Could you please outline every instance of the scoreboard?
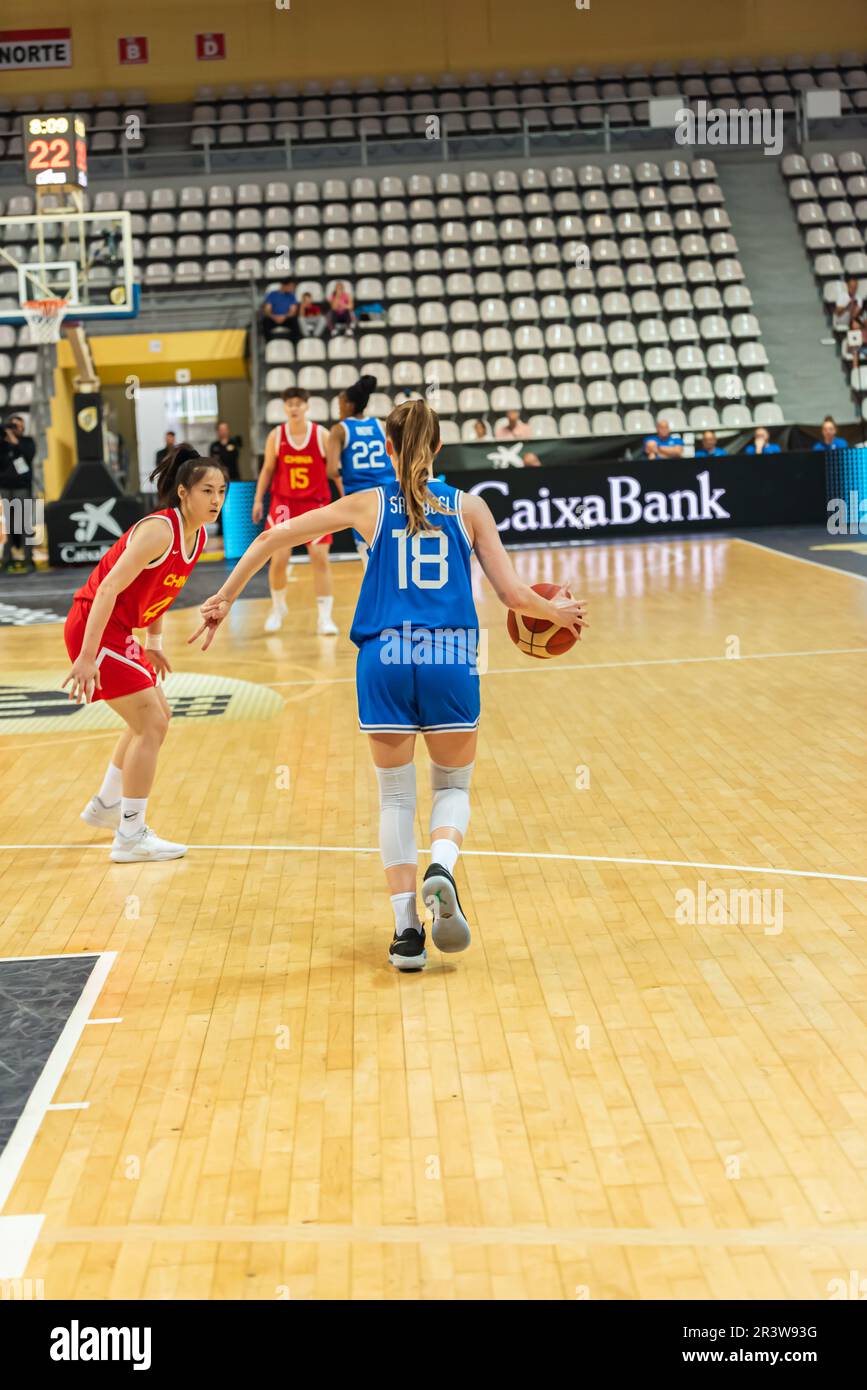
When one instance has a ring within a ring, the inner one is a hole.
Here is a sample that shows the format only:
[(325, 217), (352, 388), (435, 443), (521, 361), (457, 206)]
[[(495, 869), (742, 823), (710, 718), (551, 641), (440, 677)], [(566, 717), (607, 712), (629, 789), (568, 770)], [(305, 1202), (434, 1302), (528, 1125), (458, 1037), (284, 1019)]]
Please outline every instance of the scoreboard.
[(30, 114), (23, 116), (23, 141), (25, 168), (27, 183), (40, 187), (71, 186), (81, 188), (87, 187), (86, 124), (81, 116), (65, 113), (51, 114)]

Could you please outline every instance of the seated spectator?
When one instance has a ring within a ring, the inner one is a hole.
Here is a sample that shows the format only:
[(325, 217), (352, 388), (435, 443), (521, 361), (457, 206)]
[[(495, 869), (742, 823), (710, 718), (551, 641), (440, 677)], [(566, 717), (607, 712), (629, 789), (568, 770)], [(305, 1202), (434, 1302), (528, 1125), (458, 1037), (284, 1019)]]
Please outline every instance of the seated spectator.
[(644, 442), (644, 452), (649, 459), (666, 458), (680, 459), (683, 454), (683, 441), (681, 437), (671, 433), (669, 422), (663, 417), (659, 417), (656, 422), (657, 434), (646, 438)]
[(854, 319), (860, 318), (864, 306), (858, 301), (858, 281), (856, 277), (849, 277), (845, 285), (845, 293), (834, 309), (834, 320), (845, 317), (850, 327)]
[(264, 302), (262, 312), (262, 325), (265, 338), (268, 342), (278, 332), (285, 331), (294, 343), (299, 342), (300, 334), (297, 316), (298, 312), (298, 302), (295, 292), (296, 282), (294, 278), (289, 277), (281, 281), (278, 289), (269, 291)]
[(354, 328), (353, 298), (342, 281), (337, 281), (329, 300), (330, 306), (328, 317), (328, 325), (330, 333), (334, 335), (336, 330), (343, 332), (352, 332)]
[(314, 302), (310, 292), (303, 292), (298, 310), (299, 331), (302, 337), (319, 337), (326, 331), (326, 320), (320, 304)]
[(858, 334), (859, 338), (850, 348), (852, 368), (856, 369), (867, 362), (867, 308), (863, 305), (856, 312), (849, 321), (849, 332)]
[(492, 436), (487, 422), (481, 419), (473, 420), (473, 428), (476, 440), (480, 442), (490, 440)]
[(753, 442), (746, 447), (744, 452), (751, 455), (768, 454), (780, 454), (781, 450), (779, 445), (770, 442), (769, 432), (766, 428), (759, 426), (754, 431)]
[(813, 445), (813, 451), (838, 449), (850, 447), (847, 441), (837, 434), (837, 427), (832, 417), (828, 415), (824, 419), (821, 426), (822, 438)]
[(726, 456), (726, 450), (718, 445), (717, 436), (713, 430), (706, 430), (702, 433), (701, 440), (701, 447), (695, 450), (695, 457), (722, 456)]
[(505, 421), (497, 426), (495, 433), (496, 439), (518, 439), (529, 438), (531, 434), (530, 425), (520, 419), (521, 412), (515, 408), (506, 412)]

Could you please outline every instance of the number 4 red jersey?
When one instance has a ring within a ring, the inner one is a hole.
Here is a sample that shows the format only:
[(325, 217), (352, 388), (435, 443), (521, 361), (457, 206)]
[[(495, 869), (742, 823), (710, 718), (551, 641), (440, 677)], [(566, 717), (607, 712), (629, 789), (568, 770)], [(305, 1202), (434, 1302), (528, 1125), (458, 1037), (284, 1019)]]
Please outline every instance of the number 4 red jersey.
[(138, 522), (120, 537), (101, 559), (85, 583), (75, 594), (75, 599), (91, 603), (101, 582), (122, 556), (133, 533), (143, 521), (157, 516), (166, 522), (166, 547), (162, 555), (150, 563), (118, 596), (109, 622), (127, 629), (146, 628), (170, 606), (181, 591), (200, 556), (206, 542), (206, 527), (200, 528), (193, 542), (190, 554), (185, 550), (183, 524), (180, 511), (174, 507), (152, 513)]

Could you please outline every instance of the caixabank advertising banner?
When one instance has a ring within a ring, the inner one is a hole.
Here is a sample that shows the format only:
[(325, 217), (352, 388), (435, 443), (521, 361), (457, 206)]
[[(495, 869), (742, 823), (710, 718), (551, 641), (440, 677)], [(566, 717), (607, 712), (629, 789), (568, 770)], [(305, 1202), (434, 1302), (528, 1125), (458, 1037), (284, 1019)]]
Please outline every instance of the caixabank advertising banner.
[(505, 545), (570, 543), (581, 539), (672, 532), (735, 530), (743, 527), (822, 523), (826, 520), (825, 458), (818, 453), (777, 455), (766, 461), (745, 455), (662, 461), (547, 462), (537, 467), (484, 467), (482, 445), (474, 467), (450, 467), (450, 449), (443, 449), (437, 460), (439, 470), (454, 485), (484, 498), (490, 507)]

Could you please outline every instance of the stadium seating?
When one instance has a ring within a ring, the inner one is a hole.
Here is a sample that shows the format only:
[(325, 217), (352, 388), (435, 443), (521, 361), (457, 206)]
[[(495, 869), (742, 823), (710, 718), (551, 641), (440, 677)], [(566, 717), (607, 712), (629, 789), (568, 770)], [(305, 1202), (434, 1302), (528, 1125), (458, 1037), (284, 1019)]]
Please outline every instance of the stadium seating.
[[(300, 286), (321, 301), (339, 278), (353, 288), (356, 304), (381, 303), (387, 322), (360, 328), (356, 339), (305, 340), (296, 349), (277, 338), (264, 354), (268, 420), (283, 418), (278, 393), (295, 380), (326, 402), (326, 415), (336, 418), (336, 395), (352, 372), (373, 363), (384, 403), (416, 389), (437, 390), (440, 412), (468, 435), (477, 416), (496, 418), (512, 406), (524, 409), (534, 433), (555, 432), (564, 414), (572, 434), (609, 434), (651, 426), (654, 411), (664, 410), (679, 429), (726, 425), (776, 394), (712, 160), (667, 161), (509, 169), (339, 179), (283, 181), (96, 192), (91, 200), (94, 210), (131, 212), (136, 263), (145, 292), (254, 281), (262, 295), (290, 264)], [(12, 271), (0, 271), (0, 307), (13, 303), (17, 284)], [(32, 210), (30, 194), (9, 199), (7, 212)]]
[(840, 338), (841, 362), (855, 399), (864, 397), (867, 381), (857, 381), (846, 342), (847, 321), (842, 317), (835, 317), (834, 310), (845, 296), (845, 281), (853, 277), (859, 281), (859, 299), (867, 298), (867, 254), (864, 249), (867, 236), (867, 167), (862, 153), (852, 150), (834, 153), (819, 152), (806, 157), (799, 154), (786, 155), (781, 162), (781, 170), (829, 320), (829, 325)]

